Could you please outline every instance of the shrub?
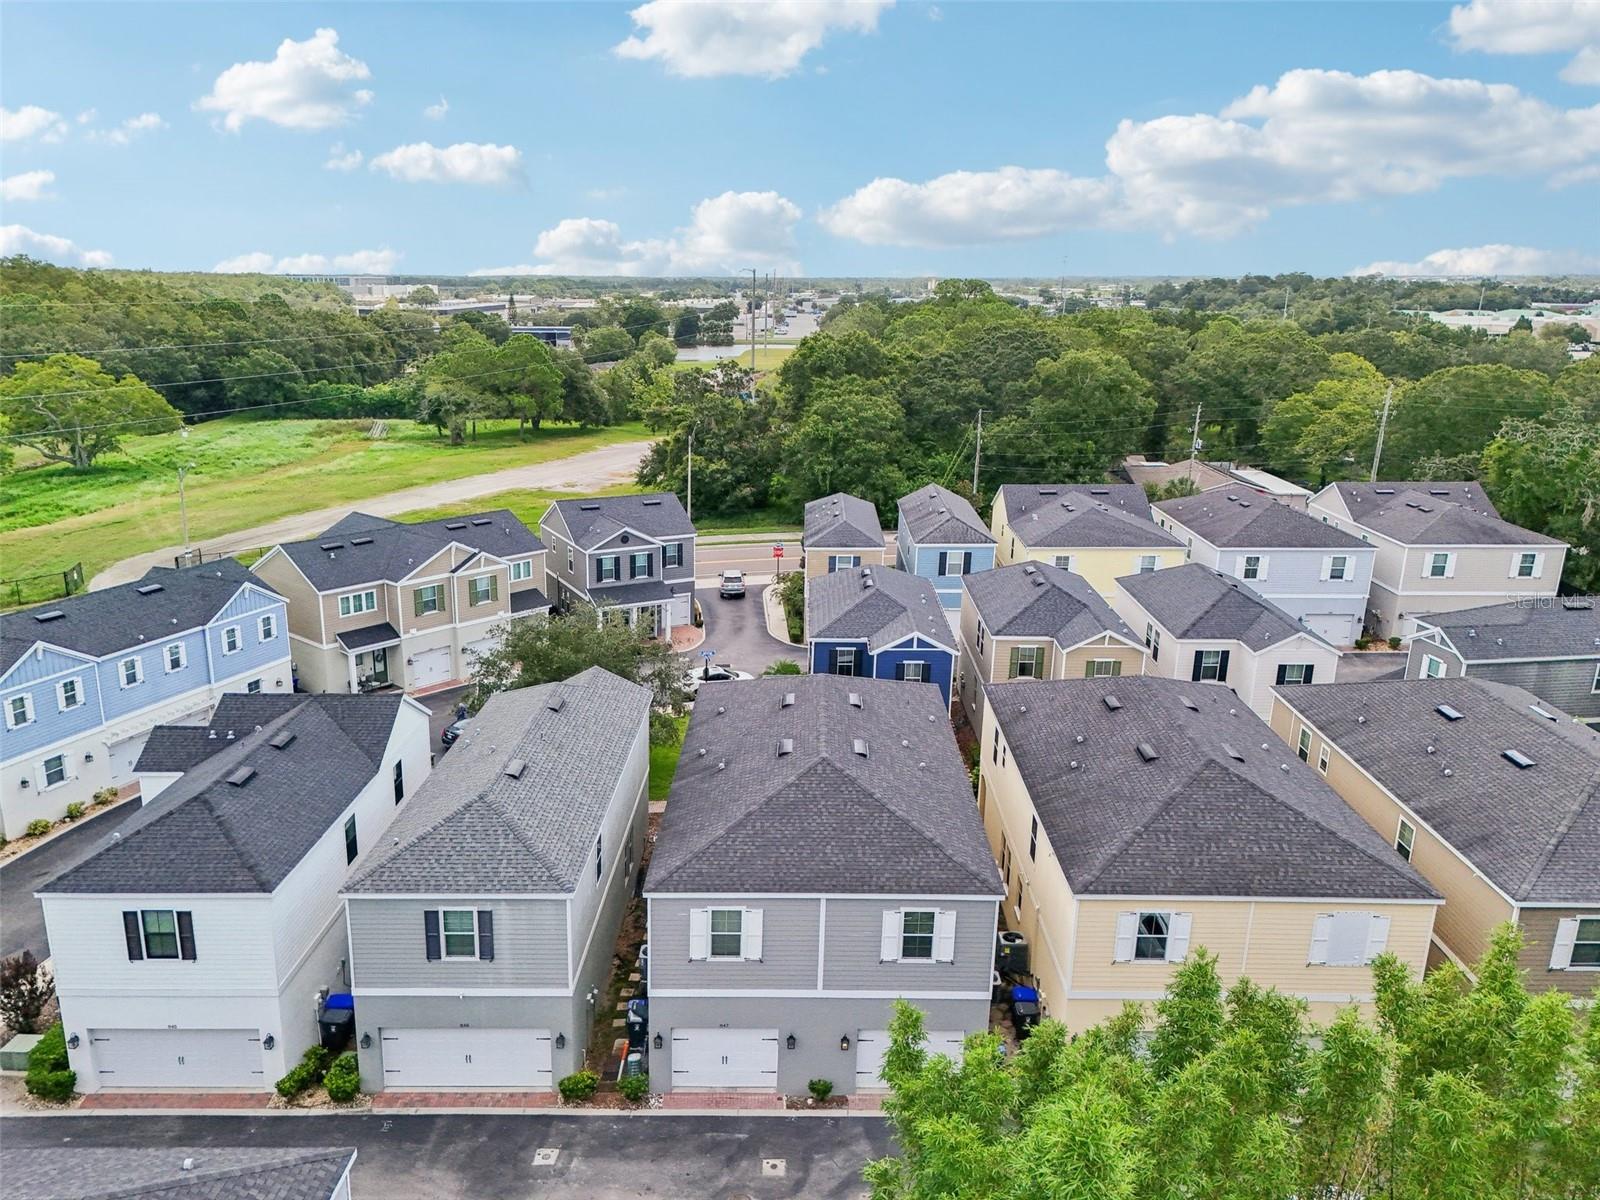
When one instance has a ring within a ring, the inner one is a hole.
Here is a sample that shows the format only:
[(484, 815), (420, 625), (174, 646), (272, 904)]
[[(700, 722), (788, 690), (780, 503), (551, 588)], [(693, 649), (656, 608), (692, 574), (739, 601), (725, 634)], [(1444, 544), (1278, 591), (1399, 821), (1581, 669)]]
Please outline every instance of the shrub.
[(300, 1062), (274, 1084), (278, 1094), (286, 1099), (290, 1099), (320, 1082), (328, 1070), (329, 1052), (320, 1045), (313, 1045), (306, 1050)]
[(818, 1102), (826, 1101), (830, 1096), (833, 1090), (833, 1083), (827, 1079), (817, 1078), (809, 1081), (807, 1086), (812, 1097)]
[(1372, 640), (1368, 635), (1362, 634), (1356, 639), (1355, 646), (1357, 650), (1365, 650), (1370, 647)]
[(649, 1092), (649, 1081), (647, 1075), (631, 1075), (618, 1080), (618, 1091), (629, 1103), (636, 1104), (642, 1102)]
[(57, 1101), (65, 1101), (71, 1098), (75, 1088), (76, 1074), (69, 1067), (64, 1031), (61, 1023), (57, 1022), (47, 1031), (29, 1054), (25, 1085), (29, 1093), (41, 1098)]
[(569, 1103), (580, 1103), (590, 1100), (597, 1090), (599, 1079), (595, 1072), (587, 1070), (580, 1070), (561, 1079), (558, 1083), (558, 1089), (564, 1102)]
[(65, 815), (64, 819), (68, 821), (73, 821), (82, 817), (86, 811), (86, 805), (81, 802), (74, 802), (68, 804), (65, 809)]
[(769, 676), (790, 676), (804, 674), (801, 666), (793, 660), (785, 658), (774, 661), (762, 673)]
[(1387, 641), (1388, 645), (1391, 650), (1398, 650), (1401, 645), (1401, 638), (1398, 636), (1390, 636)]
[(118, 789), (112, 787), (108, 787), (96, 792), (92, 799), (94, 805), (99, 806), (108, 804), (116, 800), (118, 795)]
[(38, 818), (29, 822), (25, 829), (26, 836), (41, 836), (48, 833), (52, 827), (52, 823), (48, 819)]
[(324, 1080), (329, 1099), (338, 1103), (346, 1103), (353, 1099), (358, 1092), (360, 1084), (358, 1059), (354, 1052), (345, 1052), (339, 1056), (327, 1070)]
[(38, 1019), (54, 992), (53, 981), (30, 950), (24, 951), (0, 961), (0, 1014), (8, 1028), (21, 1033), (36, 1033)]

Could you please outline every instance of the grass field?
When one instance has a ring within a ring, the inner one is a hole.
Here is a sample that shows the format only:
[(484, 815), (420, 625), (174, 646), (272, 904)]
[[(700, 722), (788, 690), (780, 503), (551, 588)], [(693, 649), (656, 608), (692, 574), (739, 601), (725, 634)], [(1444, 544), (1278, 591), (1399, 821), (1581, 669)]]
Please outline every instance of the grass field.
[[(398, 515), (395, 519), (410, 522), (431, 520), (502, 508), (508, 509), (531, 529), (538, 530), (539, 519), (554, 500), (576, 498), (573, 492), (558, 492), (535, 489), (513, 489), (486, 495), (464, 502), (408, 511)], [(636, 486), (598, 490), (594, 495), (617, 495), (641, 491)]]
[[(779, 366), (795, 349), (796, 345), (782, 345), (774, 344), (770, 347), (758, 344), (756, 355), (756, 368), (758, 372), (772, 370)], [(688, 370), (709, 369), (717, 364), (713, 361), (679, 361), (673, 364), (673, 369), (681, 371)], [(729, 357), (735, 358), (743, 365), (748, 366), (750, 362), (750, 354), (748, 344), (741, 350), (737, 347), (725, 347)]]
[(556, 459), (621, 442), (650, 436), (638, 423), (588, 431), (566, 426), (547, 427), (527, 441), (519, 439), (515, 422), (479, 422), (478, 440), (453, 448), (430, 427), (403, 420), (390, 420), (383, 439), (366, 437), (367, 422), (229, 418), (193, 426), (187, 439), (174, 434), (126, 439), (123, 452), (106, 458), (84, 474), (19, 455), (19, 470), (6, 478), (0, 504), (0, 579), (62, 570), (81, 559), (88, 577), (115, 560), (182, 540), (175, 472), (182, 463), (194, 463), (185, 483), (191, 537), (198, 542), (303, 511), (368, 498), (403, 488)]
[(669, 743), (651, 744), (649, 758), (649, 801), (662, 801), (667, 798), (676, 769), (683, 737), (689, 717), (685, 716), (678, 719), (678, 737)]

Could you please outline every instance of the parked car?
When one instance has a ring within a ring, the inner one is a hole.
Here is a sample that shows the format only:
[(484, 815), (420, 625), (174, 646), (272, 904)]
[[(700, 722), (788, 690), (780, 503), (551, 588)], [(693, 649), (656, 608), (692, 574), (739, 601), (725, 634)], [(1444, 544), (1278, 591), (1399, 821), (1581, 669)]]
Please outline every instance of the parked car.
[(443, 747), (447, 749), (455, 743), (467, 730), (470, 724), (470, 718), (459, 718), (441, 730), (441, 742)]
[(694, 668), (686, 672), (682, 682), (684, 690), (691, 696), (695, 695), (703, 683), (736, 680), (749, 680), (754, 677), (751, 673), (734, 670), (729, 664), (719, 664), (706, 667)]
[(746, 591), (744, 573), (738, 569), (728, 569), (721, 571), (719, 593), (722, 598), (739, 598), (744, 596)]

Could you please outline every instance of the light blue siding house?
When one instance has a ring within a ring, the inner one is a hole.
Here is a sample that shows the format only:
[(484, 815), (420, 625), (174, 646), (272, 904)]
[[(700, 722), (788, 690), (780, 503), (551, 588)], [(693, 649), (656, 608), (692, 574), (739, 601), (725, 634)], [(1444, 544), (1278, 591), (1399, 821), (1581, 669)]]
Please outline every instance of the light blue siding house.
[(898, 501), (897, 564), (900, 570), (931, 580), (943, 608), (950, 611), (952, 621), (958, 621), (963, 595), (962, 577), (995, 567), (995, 540), (980, 516), (966, 499), (944, 487), (928, 484)]
[(811, 673), (934, 683), (949, 705), (956, 657), (954, 636), (930, 581), (893, 568), (860, 566), (815, 577), (810, 582), (806, 599), (806, 630)]
[(139, 580), (0, 617), (0, 824), (6, 837), (17, 837), (34, 818), (60, 819), (68, 804), (86, 802), (100, 789), (130, 785), (140, 751), (154, 726), (204, 721), (224, 692), (283, 692), (292, 690), (285, 601), (232, 559), (179, 570), (156, 568)]

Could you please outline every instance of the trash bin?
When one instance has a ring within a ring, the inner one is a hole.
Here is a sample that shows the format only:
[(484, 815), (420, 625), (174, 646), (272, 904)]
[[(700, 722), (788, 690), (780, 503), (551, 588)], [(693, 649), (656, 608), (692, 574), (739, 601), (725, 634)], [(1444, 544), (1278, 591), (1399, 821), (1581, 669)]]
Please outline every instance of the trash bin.
[(626, 1027), (628, 1042), (631, 1049), (637, 1049), (645, 1044), (648, 1033), (648, 1000), (644, 998), (635, 998), (628, 1001), (626, 1012)]
[(1041, 1017), (1037, 989), (1030, 987), (1018, 985), (1011, 988), (1011, 1015), (1019, 1038), (1026, 1038)]
[(354, 1021), (353, 997), (347, 993), (330, 994), (318, 1015), (320, 1044), (332, 1053), (338, 1053), (347, 1046), (353, 1033)]

